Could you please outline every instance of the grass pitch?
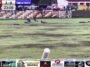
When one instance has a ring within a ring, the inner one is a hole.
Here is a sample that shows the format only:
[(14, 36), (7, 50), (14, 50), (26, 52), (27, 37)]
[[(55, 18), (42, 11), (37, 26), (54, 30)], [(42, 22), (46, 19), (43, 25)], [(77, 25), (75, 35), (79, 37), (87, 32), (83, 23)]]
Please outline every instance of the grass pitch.
[(37, 59), (41, 58), (42, 53), (44, 48), (48, 48), (47, 47), (51, 49), (50, 58), (81, 58), (90, 58), (90, 23), (78, 23), (81, 21), (90, 21), (90, 18), (78, 18), (74, 19), (43, 19), (43, 20), (48, 23), (44, 24), (40, 23), (41, 19), (38, 19), (38, 22), (31, 21), (34, 23), (25, 24), (24, 21), (26, 20), (0, 20), (0, 58), (30, 58)]

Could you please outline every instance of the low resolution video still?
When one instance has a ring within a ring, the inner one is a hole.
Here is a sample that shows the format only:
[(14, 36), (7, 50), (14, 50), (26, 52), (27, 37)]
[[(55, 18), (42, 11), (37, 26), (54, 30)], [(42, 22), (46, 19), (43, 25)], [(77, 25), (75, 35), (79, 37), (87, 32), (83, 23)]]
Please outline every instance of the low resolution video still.
[(90, 67), (90, 0), (0, 0), (0, 67)]

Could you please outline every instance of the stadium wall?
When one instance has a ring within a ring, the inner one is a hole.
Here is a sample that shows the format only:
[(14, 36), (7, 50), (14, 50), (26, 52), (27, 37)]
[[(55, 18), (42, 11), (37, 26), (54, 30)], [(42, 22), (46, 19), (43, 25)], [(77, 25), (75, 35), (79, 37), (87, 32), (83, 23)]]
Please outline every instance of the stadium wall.
[(90, 10), (86, 10), (88, 11), (84, 10), (83, 11), (81, 10), (77, 11), (73, 11), (72, 13), (72, 17), (75, 18), (90, 18)]

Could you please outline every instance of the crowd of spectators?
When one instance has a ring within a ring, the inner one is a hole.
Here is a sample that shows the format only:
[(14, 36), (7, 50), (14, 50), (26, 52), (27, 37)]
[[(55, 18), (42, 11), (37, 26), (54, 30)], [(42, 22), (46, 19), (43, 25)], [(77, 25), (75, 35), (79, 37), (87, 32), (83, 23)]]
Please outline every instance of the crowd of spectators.
[[(37, 18), (42, 17), (65, 17), (63, 18), (67, 17), (71, 17), (72, 15), (72, 10), (75, 8), (71, 5), (63, 6), (61, 4), (61, 7), (58, 7), (58, 3), (57, 2), (53, 2), (51, 5), (41, 4), (40, 5), (36, 5), (32, 4), (31, 6), (20, 6), (14, 11), (1, 11), (0, 14), (0, 18), (30, 18), (36, 16)], [(2, 14), (3, 14), (3, 15), (2, 16)]]

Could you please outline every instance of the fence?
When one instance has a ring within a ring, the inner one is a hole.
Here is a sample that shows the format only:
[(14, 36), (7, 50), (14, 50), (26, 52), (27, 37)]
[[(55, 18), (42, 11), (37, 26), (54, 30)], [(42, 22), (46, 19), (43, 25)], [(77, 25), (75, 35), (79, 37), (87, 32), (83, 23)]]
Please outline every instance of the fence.
[(65, 10), (41, 10), (43, 11), (37, 10), (26, 10), (24, 11), (0, 11), (0, 19), (23, 19), (36, 17), (37, 18), (43, 18), (41, 17), (46, 18), (56, 18), (54, 17), (59, 18), (66, 18), (66, 17), (70, 18), (72, 13), (73, 12), (69, 11), (68, 12), (67, 14)]

